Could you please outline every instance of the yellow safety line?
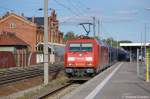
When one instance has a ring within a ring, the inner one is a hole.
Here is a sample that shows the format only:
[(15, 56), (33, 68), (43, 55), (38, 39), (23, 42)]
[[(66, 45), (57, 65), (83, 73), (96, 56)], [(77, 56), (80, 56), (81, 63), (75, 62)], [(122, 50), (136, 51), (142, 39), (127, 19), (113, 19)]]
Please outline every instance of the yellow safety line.
[(147, 55), (146, 60), (146, 82), (149, 82), (149, 52), (147, 50), (146, 57)]

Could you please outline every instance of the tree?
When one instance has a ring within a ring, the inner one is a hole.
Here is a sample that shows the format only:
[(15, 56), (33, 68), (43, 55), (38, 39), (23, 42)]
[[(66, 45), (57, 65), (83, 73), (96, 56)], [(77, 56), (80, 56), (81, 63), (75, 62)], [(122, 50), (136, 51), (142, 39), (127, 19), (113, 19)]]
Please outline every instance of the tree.
[(77, 38), (76, 37), (74, 32), (73, 31), (69, 31), (69, 33), (68, 31), (64, 37), (64, 40), (66, 41), (69, 40)]
[(119, 43), (132, 43), (132, 41), (126, 40), (123, 40), (119, 41)]
[(94, 36), (96, 37), (92, 37), (98, 40), (99, 40), (101, 39), (97, 36)]
[(117, 40), (115, 40), (112, 38), (108, 38), (104, 40), (106, 41), (105, 42), (108, 44), (114, 46), (112, 47), (117, 47), (117, 44), (119, 47), (120, 43), (132, 43), (132, 41), (126, 40), (122, 40), (117, 42)]
[(108, 38), (105, 40), (107, 44), (111, 45), (113, 43), (114, 39), (112, 38)]
[(107, 44), (113, 46), (113, 47), (117, 47), (117, 43), (118, 45), (117, 41), (112, 38), (108, 38), (105, 40)]

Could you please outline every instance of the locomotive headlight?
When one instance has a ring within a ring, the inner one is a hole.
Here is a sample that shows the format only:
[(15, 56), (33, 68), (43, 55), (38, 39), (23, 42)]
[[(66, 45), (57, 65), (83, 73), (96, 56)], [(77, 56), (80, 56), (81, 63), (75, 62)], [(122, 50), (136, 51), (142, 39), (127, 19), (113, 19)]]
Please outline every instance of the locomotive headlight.
[(86, 59), (85, 57), (86, 61), (93, 61), (93, 57), (86, 57)]
[(75, 59), (75, 57), (68, 57), (68, 61), (74, 61)]

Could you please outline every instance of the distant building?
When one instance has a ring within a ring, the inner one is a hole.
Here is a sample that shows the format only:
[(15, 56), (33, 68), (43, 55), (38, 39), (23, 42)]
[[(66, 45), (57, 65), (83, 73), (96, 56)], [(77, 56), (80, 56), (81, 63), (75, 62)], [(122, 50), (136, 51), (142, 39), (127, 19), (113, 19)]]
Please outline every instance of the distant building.
[[(0, 68), (4, 67), (8, 67), (23, 66), (27, 66), (28, 60), (28, 56), (29, 56), (27, 52), (28, 51), (28, 47), (29, 45), (25, 42), (16, 36), (15, 34), (7, 32), (4, 32), (0, 34)], [(31, 62), (30, 63), (31, 65)]]
[[(0, 20), (0, 34), (7, 33), (5, 32), (10, 33), (14, 33), (16, 36), (18, 38), (25, 42), (29, 45), (28, 47), (29, 51), (34, 52), (32, 51), (36, 51), (36, 40), (37, 28), (36, 24), (33, 23), (25, 18), (26, 17), (19, 16), (13, 13), (7, 13), (7, 14), (3, 16)], [(11, 37), (10, 38), (11, 40)]]
[[(63, 34), (64, 33), (60, 32), (59, 27), (59, 23), (57, 19), (57, 16), (54, 9), (51, 14), (48, 18), (48, 31), (49, 39), (48, 41), (52, 43), (61, 43), (65, 42), (63, 40)], [(44, 17), (36, 17), (32, 16), (34, 17), (28, 17), (27, 19), (36, 24), (37, 26), (38, 24), (37, 29), (37, 36), (38, 34), (37, 39), (37, 44), (40, 42), (44, 42)], [(41, 51), (42, 50), (41, 46), (38, 46), (37, 49), (37, 51)]]
[[(44, 22), (44, 18), (42, 17), (25, 17), (23, 14), (20, 16), (16, 14), (12, 13), (6, 13), (5, 15), (0, 18), (0, 34), (9, 33), (13, 34), (19, 39), (27, 44), (27, 46), (26, 46), (29, 52), (41, 51), (41, 48), (40, 48), (36, 46), (39, 42), (43, 42), (44, 40), (44, 25), (43, 27)], [(59, 27), (59, 23), (57, 19), (57, 16), (54, 10), (53, 10), (51, 14), (48, 19), (49, 27), (48, 32), (49, 38), (49, 42), (56, 43), (63, 43), (63, 33), (60, 32)], [(6, 35), (9, 36), (9, 39), (12, 39), (10, 35)], [(11, 46), (11, 41), (10, 44)]]
[(9, 51), (14, 53), (18, 51), (16, 50), (27, 50), (28, 46), (28, 44), (16, 36), (15, 34), (11, 33), (4, 32), (3, 34), (0, 34), (0, 51)]

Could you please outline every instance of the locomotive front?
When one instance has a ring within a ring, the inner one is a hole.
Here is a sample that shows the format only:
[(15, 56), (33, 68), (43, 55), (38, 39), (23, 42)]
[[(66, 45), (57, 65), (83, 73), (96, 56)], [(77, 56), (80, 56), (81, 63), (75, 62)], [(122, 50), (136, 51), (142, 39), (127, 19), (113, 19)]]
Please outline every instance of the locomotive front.
[(65, 71), (68, 77), (73, 77), (77, 76), (75, 77), (91, 76), (95, 73), (94, 66), (94, 42), (91, 40), (74, 40), (72, 41), (68, 41), (67, 43), (65, 57)]

